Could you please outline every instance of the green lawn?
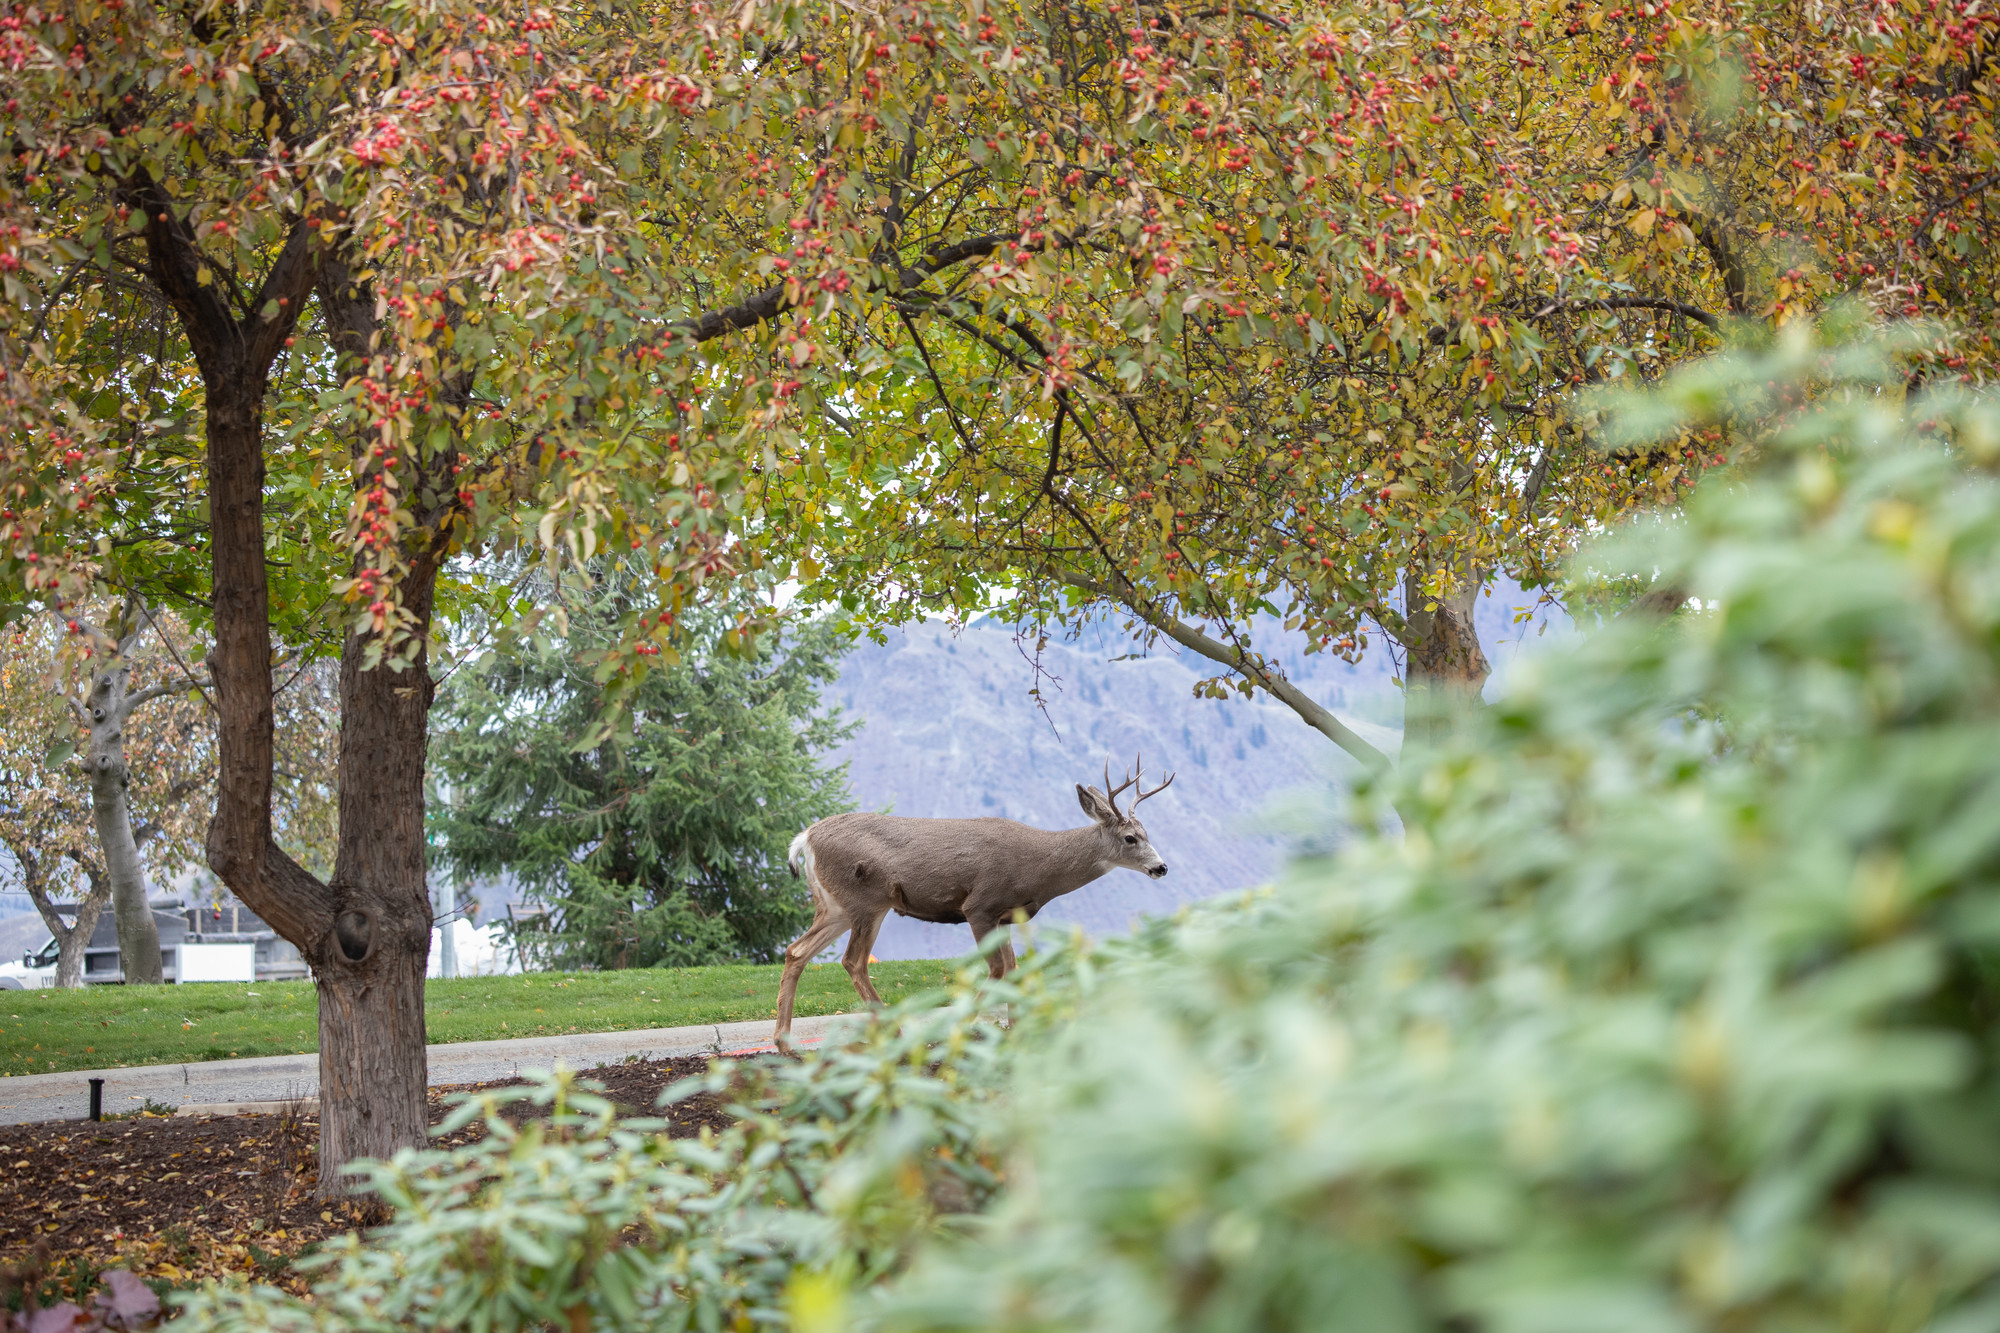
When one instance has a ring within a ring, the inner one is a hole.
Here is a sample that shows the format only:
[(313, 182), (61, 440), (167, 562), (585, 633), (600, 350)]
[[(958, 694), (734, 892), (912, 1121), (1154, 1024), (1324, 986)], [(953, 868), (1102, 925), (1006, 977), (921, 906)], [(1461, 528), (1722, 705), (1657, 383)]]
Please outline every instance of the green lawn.
[[(317, 998), (311, 982), (92, 987), (79, 990), (0, 991), (0, 1076), (309, 1052), (317, 1049)], [(780, 967), (768, 965), (489, 977), (428, 982), (426, 997), (427, 1032), (432, 1043), (677, 1026), (774, 1017)], [(835, 963), (808, 967), (799, 990), (796, 1012), (801, 1016), (838, 1013), (862, 1007), (845, 972)], [(944, 960), (874, 963), (870, 974), (886, 1002), (941, 986), (953, 976), (953, 964)]]

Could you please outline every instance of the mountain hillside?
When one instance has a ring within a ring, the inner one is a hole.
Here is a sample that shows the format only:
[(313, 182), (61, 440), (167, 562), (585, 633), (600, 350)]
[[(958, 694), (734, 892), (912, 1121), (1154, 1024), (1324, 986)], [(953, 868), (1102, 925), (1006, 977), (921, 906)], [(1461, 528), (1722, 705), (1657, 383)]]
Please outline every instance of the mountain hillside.
[[(1193, 685), (1210, 674), (1206, 660), (1159, 648), (1147, 658), (1129, 658), (1130, 641), (1112, 631), (1074, 643), (1052, 643), (1042, 652), (1041, 708), (1029, 692), (1036, 684), (1031, 641), (1018, 643), (1008, 625), (984, 619), (955, 633), (944, 623), (927, 623), (854, 648), (827, 699), (863, 725), (841, 752), (860, 808), (921, 817), (1001, 816), (1048, 829), (1081, 824), (1074, 785), (1100, 785), (1107, 757), (1116, 782), (1137, 752), (1143, 755), (1150, 786), (1172, 771), (1174, 785), (1145, 803), (1140, 816), (1171, 872), (1159, 882), (1122, 869), (1053, 904), (1038, 919), (1038, 926), (1079, 924), (1093, 934), (1122, 932), (1135, 917), (1269, 881), (1288, 845), (1267, 815), (1285, 796), (1347, 779), (1357, 766), (1288, 709), (1266, 698), (1195, 699)], [(1292, 652), (1284, 663), (1292, 678), (1372, 741), (1393, 752), (1399, 737), (1400, 699), (1388, 653), (1378, 651), (1358, 665)], [(970, 948), (970, 929), (890, 917), (874, 951), (882, 958), (951, 957)], [(1529, 600), (1509, 586), (1480, 602), (1480, 631), (1497, 668), (1519, 652), (1541, 623), (1513, 624), (1514, 605)], [(1338, 829), (1319, 829), (1317, 839), (1338, 839)]]

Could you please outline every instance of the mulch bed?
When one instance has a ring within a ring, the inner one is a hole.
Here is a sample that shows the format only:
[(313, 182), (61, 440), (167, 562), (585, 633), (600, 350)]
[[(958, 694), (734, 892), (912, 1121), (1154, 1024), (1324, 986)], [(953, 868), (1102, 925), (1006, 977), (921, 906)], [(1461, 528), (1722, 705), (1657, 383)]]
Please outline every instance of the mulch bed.
[[(146, 1117), (110, 1122), (61, 1122), (0, 1127), (0, 1284), (10, 1271), (33, 1270), (55, 1294), (91, 1281), (100, 1269), (122, 1266), (160, 1285), (185, 1285), (230, 1271), (302, 1291), (301, 1279), (288, 1273), (290, 1259), (308, 1246), (378, 1220), (367, 1200), (326, 1205), (314, 1199), (318, 1129), (316, 1112), (237, 1117)], [(655, 1099), (662, 1087), (707, 1070), (707, 1056), (610, 1065), (587, 1073), (622, 1110), (656, 1116)], [(704, 1095), (668, 1108), (669, 1134), (680, 1139), (730, 1123), (716, 1098)], [(431, 1124), (446, 1118), (448, 1094), (505, 1087), (520, 1079), (430, 1089)], [(451, 1147), (476, 1140), (484, 1130), (476, 1123), (433, 1142)]]

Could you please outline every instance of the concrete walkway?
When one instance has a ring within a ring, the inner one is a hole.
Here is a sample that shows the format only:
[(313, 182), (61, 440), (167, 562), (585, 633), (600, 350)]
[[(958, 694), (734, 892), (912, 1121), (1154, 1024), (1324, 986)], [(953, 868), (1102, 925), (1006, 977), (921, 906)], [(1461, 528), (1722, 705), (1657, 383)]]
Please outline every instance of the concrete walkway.
[[(107, 1115), (137, 1110), (148, 1101), (166, 1105), (234, 1103), (317, 1098), (318, 1054), (297, 1055), (0, 1077), (0, 1125), (87, 1118), (90, 1077), (104, 1078), (103, 1109)], [(427, 1048), (429, 1082), (433, 1087), (514, 1078), (525, 1070), (563, 1065), (579, 1072), (633, 1058), (645, 1059), (704, 1054), (739, 1054), (771, 1049), (771, 1020), (710, 1025), (432, 1045)], [(796, 1019), (794, 1043), (806, 1047), (824, 1040), (830, 1028), (849, 1015)]]

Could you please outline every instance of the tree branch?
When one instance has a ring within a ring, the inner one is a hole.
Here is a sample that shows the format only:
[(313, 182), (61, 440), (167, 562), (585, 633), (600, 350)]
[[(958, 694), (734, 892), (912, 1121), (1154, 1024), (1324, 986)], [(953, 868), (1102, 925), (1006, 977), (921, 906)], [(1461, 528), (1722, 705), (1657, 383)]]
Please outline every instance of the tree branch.
[[(247, 323), (247, 356), (254, 367), (268, 367), (283, 348), (284, 340), (294, 332), (305, 298), (315, 286), (323, 256), (315, 231), (302, 218), (295, 221), (286, 242), (258, 290)], [(265, 305), (275, 300), (279, 308), (267, 318), (261, 313)]]
[(207, 691), (213, 687), (211, 682), (196, 675), (173, 643), (172, 639), (158, 623), (142, 600), (140, 604), (141, 613), (152, 627), (182, 672), (185, 679), (193, 683), (202, 693), (204, 701), (212, 713), (217, 711), (214, 699)]
[(1699, 307), (1673, 299), (1636, 296), (1571, 300), (1552, 302), (1535, 311), (1529, 318), (1536, 319), (1580, 309), (1649, 309), (1676, 313), (1700, 322), (1713, 332), (1720, 333), (1720, 322), (1715, 315)]
[(115, 645), (115, 654), (122, 662), (136, 645), (143, 631), (142, 615), (144, 610), (143, 599), (135, 592), (128, 591), (119, 623), (125, 632)]
[(1070, 576), (1071, 584), (1100, 598), (1117, 602), (1178, 644), (1256, 682), (1373, 773), (1386, 773), (1393, 767), (1391, 759), (1280, 674), (1274, 672), (1254, 656), (1234, 646), (1223, 643), (1169, 615), (1132, 589), (1129, 593)]
[(1739, 254), (1732, 249), (1720, 223), (1711, 218), (1695, 216), (1693, 229), (1698, 240), (1709, 254), (1721, 278), (1731, 313), (1740, 316), (1750, 314), (1748, 277)]
[(0, 837), (22, 870), (23, 887), (60, 949), (68, 944), (73, 931), (94, 929), (97, 916), (109, 897), (109, 883), (88, 860), (72, 849), (62, 853), (86, 871), (91, 887), (79, 903), (76, 920), (66, 925), (48, 893), (48, 887), (40, 858), (20, 840), (12, 837)]
[(236, 319), (216, 284), (202, 279), (205, 266), (193, 235), (176, 215), (170, 197), (143, 166), (118, 189), (124, 201), (141, 213), (151, 277), (179, 316), (191, 348), (206, 375), (227, 375), (235, 370)]
[[(246, 374), (262, 379), (295, 324), (317, 275), (321, 251), (314, 231), (302, 218), (294, 222), (286, 242), (263, 281), (246, 318), (239, 322), (216, 282), (216, 269), (207, 263), (193, 234), (176, 214), (170, 197), (143, 167), (119, 187), (120, 197), (142, 213), (151, 276), (178, 315), (206, 380), (234, 379)], [(275, 300), (279, 308), (268, 318), (261, 313), (264, 305)]]
[(204, 678), (191, 677), (182, 681), (157, 684), (132, 693), (127, 698), (128, 709), (134, 710), (141, 705), (156, 699), (186, 692), (190, 689), (201, 691), (206, 699), (206, 690), (212, 686), (212, 682)]
[(1691, 594), (1674, 580), (1668, 579), (1656, 584), (1629, 605), (1623, 614), (1638, 617), (1652, 617), (1664, 619), (1672, 615), (1689, 601)]
[[(751, 328), (780, 316), (791, 304), (786, 295), (788, 284), (780, 281), (734, 305), (712, 310), (693, 319), (670, 325), (669, 329), (688, 333), (697, 343)], [(1019, 233), (995, 233), (966, 239), (949, 246), (934, 247), (920, 262), (900, 269), (894, 283), (872, 282), (871, 290), (893, 289), (895, 295), (916, 290), (933, 275), (965, 261), (989, 256), (1002, 245), (1018, 239)]]

